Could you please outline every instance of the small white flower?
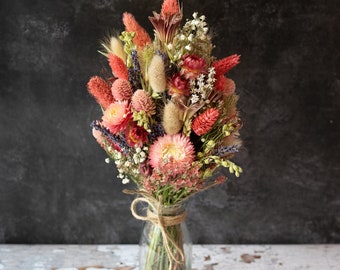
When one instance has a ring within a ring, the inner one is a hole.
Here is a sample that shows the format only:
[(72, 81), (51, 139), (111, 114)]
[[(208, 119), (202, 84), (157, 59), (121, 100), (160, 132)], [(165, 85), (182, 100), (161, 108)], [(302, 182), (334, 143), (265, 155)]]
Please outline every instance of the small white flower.
[(199, 100), (199, 96), (197, 94), (193, 94), (191, 97), (191, 102), (194, 103), (198, 102)]
[(136, 153), (140, 153), (141, 152), (141, 148), (139, 147), (136, 148)]
[(167, 43), (167, 47), (170, 51), (173, 47), (173, 46), (170, 42), (168, 45)]
[(190, 44), (186, 46), (185, 45), (185, 49), (188, 51), (191, 51), (192, 48)]
[(110, 159), (108, 158), (106, 158), (105, 161), (105, 163), (109, 164), (110, 163)]
[(141, 152), (140, 155), (141, 157), (145, 157), (146, 155), (146, 153), (145, 152)]
[(122, 184), (127, 184), (131, 181), (127, 178), (124, 178), (122, 181)]

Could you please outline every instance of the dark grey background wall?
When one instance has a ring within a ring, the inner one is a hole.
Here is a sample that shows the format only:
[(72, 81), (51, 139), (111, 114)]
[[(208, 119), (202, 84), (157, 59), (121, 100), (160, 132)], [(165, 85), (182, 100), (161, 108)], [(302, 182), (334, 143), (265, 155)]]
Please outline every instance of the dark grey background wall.
[[(215, 56), (220, 57), (235, 53), (242, 54), (242, 63), (229, 74), (237, 83), (244, 126), (242, 133), (246, 148), (237, 158), (245, 171), (240, 179), (231, 179), (229, 183), (201, 194), (190, 201), (188, 215), (188, 223), (194, 243), (340, 243), (340, 115), (339, 46), (339, 6), (337, 0), (320, 1), (316, 0), (257, 1), (233, 0), (185, 0), (184, 5), (185, 18), (189, 18), (194, 11), (205, 14), (215, 34)], [(129, 207), (132, 197), (122, 194), (123, 185), (117, 181), (115, 168), (104, 163), (105, 155), (92, 137), (89, 122), (100, 117), (100, 109), (86, 92), (86, 83), (90, 76), (101, 73), (107, 62), (95, 51), (100, 48), (99, 41), (106, 33), (123, 30), (120, 16), (125, 10), (133, 13), (141, 24), (151, 33), (151, 25), (146, 18), (154, 10), (160, 10), (161, 0), (59, 0), (1, 0), (0, 5), (0, 90), (0, 243), (137, 243), (142, 225), (130, 215)]]

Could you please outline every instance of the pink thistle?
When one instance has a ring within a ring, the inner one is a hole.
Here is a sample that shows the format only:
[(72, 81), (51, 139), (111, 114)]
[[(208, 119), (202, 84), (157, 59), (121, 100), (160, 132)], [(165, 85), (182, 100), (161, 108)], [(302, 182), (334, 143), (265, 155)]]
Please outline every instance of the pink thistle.
[(111, 103), (115, 102), (115, 100), (111, 93), (111, 90), (109, 85), (105, 80), (98, 76), (93, 76), (89, 81), (87, 85), (88, 91), (105, 110)]
[(179, 5), (178, 0), (164, 0), (164, 1), (162, 5), (161, 14), (163, 18), (167, 18), (165, 17), (175, 15), (181, 12), (180, 9)]
[(103, 122), (102, 122), (105, 127), (109, 129), (111, 133), (116, 134), (121, 131), (125, 128), (132, 117), (132, 112), (131, 114), (130, 108), (127, 101), (117, 101), (113, 103), (105, 110), (102, 118)]
[(236, 86), (233, 80), (230, 79), (225, 77), (224, 75), (221, 75), (216, 78), (215, 87), (216, 91), (222, 92), (225, 95), (230, 95), (234, 93), (236, 88)]
[(108, 56), (109, 64), (111, 68), (114, 75), (115, 76), (122, 79), (128, 80), (128, 71), (126, 66), (124, 62), (121, 58), (116, 55), (112, 54), (109, 54)]
[(129, 81), (124, 79), (117, 79), (112, 85), (111, 89), (113, 97), (117, 100), (121, 101), (130, 99), (132, 95), (132, 87)]
[(188, 138), (181, 134), (176, 134), (174, 135), (166, 135), (157, 139), (150, 147), (149, 152), (149, 156), (150, 164), (154, 169), (158, 169), (162, 172), (171, 171), (178, 173), (181, 173), (187, 170), (187, 167), (193, 162), (195, 157), (194, 152), (194, 146)]
[(134, 42), (138, 47), (138, 48), (142, 48), (146, 45), (151, 43), (152, 42), (150, 37), (144, 28), (140, 26), (133, 15), (127, 12), (126, 11), (123, 15), (123, 23), (127, 32), (134, 32), (135, 36), (133, 40)]
[(151, 97), (147, 92), (142, 89), (138, 89), (133, 95), (131, 101), (132, 108), (138, 112), (143, 111), (145, 112), (147, 116), (151, 116), (151, 115), (155, 114), (155, 110), (156, 106)]
[(197, 55), (188, 55), (184, 56), (180, 64), (181, 65), (181, 69), (180, 74), (184, 76), (187, 79), (194, 79), (204, 72), (206, 68), (206, 62), (204, 58), (203, 57), (201, 58)]
[(130, 146), (135, 147), (142, 147), (142, 145), (148, 141), (148, 134), (146, 130), (142, 127), (136, 126), (138, 125), (134, 122), (125, 130), (124, 134), (127, 142)]
[(191, 127), (194, 132), (199, 136), (206, 134), (212, 127), (218, 118), (219, 114), (219, 111), (215, 108), (210, 108), (198, 116), (193, 120), (192, 125)]
[(182, 95), (187, 96), (190, 94), (189, 91), (189, 82), (179, 74), (175, 74), (171, 79), (168, 84), (169, 92), (170, 95)]
[(235, 54), (233, 55), (232, 55), (216, 61), (212, 63), (212, 67), (216, 68), (215, 69), (216, 74), (215, 77), (220, 76), (218, 75), (223, 75), (226, 73), (238, 64), (240, 63), (240, 55)]

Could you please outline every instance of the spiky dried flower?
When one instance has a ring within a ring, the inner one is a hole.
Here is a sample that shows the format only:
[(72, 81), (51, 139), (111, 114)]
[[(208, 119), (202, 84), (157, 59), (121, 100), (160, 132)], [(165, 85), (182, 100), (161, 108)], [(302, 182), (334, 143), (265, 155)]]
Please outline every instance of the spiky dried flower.
[(113, 96), (112, 97), (111, 89), (109, 85), (105, 80), (98, 76), (93, 76), (89, 81), (87, 85), (88, 91), (105, 110), (111, 103), (115, 102), (115, 100)]
[(193, 131), (199, 136), (206, 134), (212, 127), (218, 118), (219, 114), (219, 111), (215, 108), (209, 108), (204, 112), (196, 117), (193, 121), (191, 126)]
[(122, 79), (128, 80), (128, 71), (126, 66), (122, 59), (118, 56), (110, 53), (108, 56), (108, 61), (114, 76), (115, 76)]
[(135, 33), (135, 37), (133, 39), (134, 43), (139, 47), (137, 48), (142, 48), (148, 44), (152, 42), (150, 37), (145, 29), (141, 26), (139, 24), (135, 19), (135, 17), (131, 14), (127, 12), (126, 11), (123, 15), (123, 23), (125, 26), (127, 32), (133, 32)]

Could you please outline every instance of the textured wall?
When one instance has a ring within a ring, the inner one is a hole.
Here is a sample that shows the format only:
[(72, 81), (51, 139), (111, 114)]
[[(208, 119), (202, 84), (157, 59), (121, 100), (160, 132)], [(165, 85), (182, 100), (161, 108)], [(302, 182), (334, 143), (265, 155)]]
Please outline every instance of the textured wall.
[[(236, 53), (242, 54), (242, 63), (229, 74), (237, 83), (244, 126), (241, 133), (247, 148), (236, 158), (245, 171), (241, 178), (197, 196), (189, 204), (188, 223), (194, 243), (309, 243), (340, 242), (340, 138), (339, 118), (340, 114), (339, 49), (339, 8), (337, 0), (320, 1), (316, 0), (258, 1), (224, 0), (186, 0), (184, 4), (184, 12), (187, 19), (195, 10), (205, 14), (215, 33), (215, 55), (221, 57)], [(100, 73), (106, 62), (96, 51), (99, 47), (99, 41), (107, 32), (122, 31), (121, 14), (125, 11), (131, 12), (144, 27), (151, 31), (151, 25), (146, 18), (152, 11), (160, 9), (161, 0), (62, 0), (58, 1), (46, 0), (2, 0), (0, 4), (0, 128), (0, 243), (137, 243), (142, 223), (131, 216), (129, 207), (132, 197), (121, 193), (124, 186), (115, 180), (116, 171), (113, 167), (104, 163), (105, 154), (92, 137), (88, 123), (100, 116), (99, 108), (87, 93), (85, 85), (90, 76)]]

